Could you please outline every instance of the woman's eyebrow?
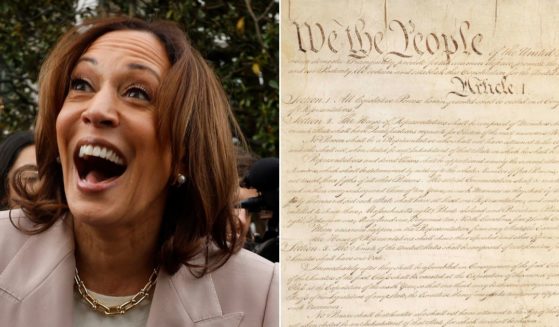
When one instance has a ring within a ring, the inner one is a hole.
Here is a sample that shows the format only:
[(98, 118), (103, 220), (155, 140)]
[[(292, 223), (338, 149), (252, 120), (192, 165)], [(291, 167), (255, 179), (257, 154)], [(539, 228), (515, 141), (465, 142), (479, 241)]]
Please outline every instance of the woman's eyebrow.
[(149, 67), (141, 64), (135, 63), (131, 63), (126, 66), (130, 69), (137, 70), (142, 70), (146, 71), (150, 73), (157, 78), (158, 82), (160, 82), (160, 77), (158, 73), (156, 71)]
[(97, 65), (97, 60), (93, 58), (85, 56), (84, 56), (80, 58), (79, 57), (78, 63), (82, 62), (83, 61), (88, 62), (94, 65)]
[[(131, 63), (127, 65), (128, 68), (132, 70), (139, 70), (146, 71), (153, 75), (158, 81), (159, 83), (161, 80), (159, 75), (156, 71), (149, 67), (145, 65), (136, 63)], [(94, 65), (98, 64), (97, 60), (91, 57), (86, 56), (83, 56), (78, 60), (78, 64), (79, 63), (83, 61), (88, 62)]]

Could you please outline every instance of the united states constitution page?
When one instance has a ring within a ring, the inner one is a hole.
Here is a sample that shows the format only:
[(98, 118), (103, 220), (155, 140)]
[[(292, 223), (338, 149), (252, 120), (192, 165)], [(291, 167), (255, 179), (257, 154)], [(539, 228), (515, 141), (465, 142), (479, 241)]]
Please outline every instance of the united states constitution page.
[(512, 327), (559, 326), (559, 19), (559, 3), (552, 1), (485, 0), (469, 1), (436, 0), (414, 1), (392, 0), (281, 0), (282, 236), (282, 326), (343, 326)]

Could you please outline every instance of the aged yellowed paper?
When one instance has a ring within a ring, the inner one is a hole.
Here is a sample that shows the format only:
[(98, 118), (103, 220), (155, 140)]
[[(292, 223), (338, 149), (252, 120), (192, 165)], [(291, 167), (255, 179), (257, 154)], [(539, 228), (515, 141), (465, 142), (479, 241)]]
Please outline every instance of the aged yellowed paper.
[(473, 1), (428, 0), (420, 1), (388, 0), (281, 0), (282, 258), (282, 326), (474, 326), (511, 327), (559, 326), (559, 3), (552, 1), (481, 0)]

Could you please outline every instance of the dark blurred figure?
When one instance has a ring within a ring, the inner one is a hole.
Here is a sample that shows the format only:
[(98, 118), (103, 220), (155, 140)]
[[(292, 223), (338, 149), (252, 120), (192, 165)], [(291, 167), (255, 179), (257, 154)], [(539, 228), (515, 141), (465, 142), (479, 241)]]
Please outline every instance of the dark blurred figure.
[[(16, 204), (14, 200), (17, 198), (13, 191), (12, 182), (15, 171), (27, 165), (36, 166), (36, 158), (33, 132), (29, 131), (20, 131), (9, 135), (0, 145), (0, 210), (4, 210), (9, 208), (13, 208)], [(19, 177), (24, 178), (29, 178), (31, 182), (35, 180), (36, 176), (33, 172), (26, 172)]]
[[(234, 138), (233, 141), (235, 145), (238, 179), (242, 181), (249, 171), (251, 167), (259, 158), (258, 156), (249, 150), (247, 146), (242, 144), (238, 139)], [(259, 222), (258, 220), (254, 221), (252, 219), (252, 214), (246, 209), (238, 207), (237, 210), (237, 214), (243, 226), (243, 230), (246, 235), (246, 240), (244, 248), (254, 252), (254, 241), (256, 234), (255, 222)], [(238, 201), (241, 202), (249, 198), (258, 196), (258, 192), (256, 189), (252, 189), (239, 186)]]
[(248, 211), (255, 221), (258, 220), (265, 223), (264, 231), (255, 238), (251, 250), (273, 262), (279, 262), (279, 162), (278, 158), (265, 158), (257, 161), (252, 165), (241, 184), (241, 188), (253, 189), (256, 190), (255, 195), (240, 202), (240, 207)]
[(250, 151), (247, 146), (242, 144), (241, 141), (234, 137), (233, 142), (235, 146), (235, 151), (237, 167), (237, 172), (240, 179), (242, 180), (248, 173), (253, 164), (260, 158), (258, 155)]

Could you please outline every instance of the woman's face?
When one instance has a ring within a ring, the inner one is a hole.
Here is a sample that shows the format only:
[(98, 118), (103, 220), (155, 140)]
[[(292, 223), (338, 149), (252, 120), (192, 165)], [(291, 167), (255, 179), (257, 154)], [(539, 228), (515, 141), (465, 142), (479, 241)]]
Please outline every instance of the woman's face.
[(161, 219), (166, 199), (166, 190), (170, 179), (171, 163), (170, 145), (160, 145), (156, 123), (155, 101), (158, 88), (170, 66), (164, 47), (154, 35), (148, 32), (127, 30), (107, 33), (96, 40), (81, 57), (72, 72), (70, 89), (56, 121), (57, 141), (64, 178), (64, 188), (71, 213), (78, 221), (97, 226), (136, 224), (139, 216), (143, 222)]

